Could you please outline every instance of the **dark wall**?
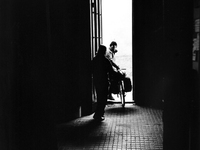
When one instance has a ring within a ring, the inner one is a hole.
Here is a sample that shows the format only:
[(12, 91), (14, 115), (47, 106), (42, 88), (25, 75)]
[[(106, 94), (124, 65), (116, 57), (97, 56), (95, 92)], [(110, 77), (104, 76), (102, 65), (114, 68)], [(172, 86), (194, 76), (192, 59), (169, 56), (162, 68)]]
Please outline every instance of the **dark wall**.
[[(165, 47), (165, 55), (166, 57), (164, 66), (165, 68), (165, 79), (167, 86), (165, 89), (165, 97), (164, 122), (164, 145), (165, 149), (171, 149), (170, 145), (176, 145), (176, 149), (189, 149), (189, 128), (188, 128), (190, 124), (189, 120), (191, 111), (190, 109), (191, 103), (191, 99), (193, 95), (192, 90), (193, 87), (192, 82), (192, 53), (191, 55), (192, 47), (193, 25), (193, 2), (189, 1), (172, 1), (174, 2), (165, 1), (164, 7), (165, 17), (164, 21), (165, 33), (164, 37), (165, 37), (164, 45)], [(173, 136), (170, 136), (170, 133), (173, 133)]]
[(79, 107), (82, 106), (82, 115), (91, 114), (91, 96), (90, 92), (91, 86), (90, 65), (90, 27), (89, 2), (81, 1), (69, 1), (61, 0), (55, 1), (39, 0), (1, 1), (1, 24), (0, 22), (1, 36), (0, 46), (1, 52), (0, 61), (1, 77), (0, 81), (1, 95), (0, 109), (1, 113), (1, 121), (0, 149), (31, 149), (35, 150), (38, 149), (57, 149), (57, 145), (55, 128), (56, 124), (65, 122), (79, 116)]
[(134, 36), (133, 40), (134, 54), (134, 63), (135, 69), (134, 67), (135, 83), (135, 98), (136, 104), (141, 105), (149, 105), (160, 106), (163, 98), (163, 69), (164, 69), (162, 65), (164, 56), (163, 53), (163, 6), (162, 1), (158, 0), (150, 1), (143, 1), (136, 0), (134, 3)]
[(15, 55), (13, 49), (14, 45), (14, 37), (13, 39), (14, 30), (10, 29), (13, 27), (13, 22), (15, 21), (7, 19), (11, 16), (11, 10), (10, 12), (12, 5), (8, 5), (10, 1), (0, 1), (1, 8), (0, 11), (0, 21), (1, 19), (0, 26), (0, 78), (0, 134), (0, 149), (4, 150), (7, 149), (11, 149), (13, 146), (13, 137), (12, 139), (14, 129), (14, 125), (13, 106), (13, 102), (17, 99), (14, 95), (14, 72), (15, 68), (14, 61)]
[[(189, 130), (190, 126), (191, 108), (190, 110), (191, 100), (194, 94), (192, 90), (194, 86), (192, 81), (192, 50), (193, 18), (193, 4), (190, 0), (182, 1), (166, 1), (168, 0), (160, 1), (156, 0), (152, 1), (140, 1), (135, 0), (134, 11), (134, 40), (135, 76), (135, 98), (136, 104), (141, 105), (163, 108), (164, 138), (164, 142), (163, 143), (164, 149), (188, 150), (190, 145), (189, 140), (190, 132)], [(164, 103), (161, 103), (163, 99)]]
[[(58, 108), (57, 110), (64, 118), (62, 119), (78, 117), (72, 115), (78, 113), (79, 106), (84, 105), (89, 105), (91, 101), (90, 91), (91, 87), (90, 88), (91, 79), (89, 67), (90, 65), (90, 28), (89, 1), (88, 3), (81, 1), (67, 1), (61, 0), (56, 2), (52, 0), (49, 4), (49, 16), (48, 23), (49, 23), (50, 49), (49, 55), (50, 63), (50, 85), (53, 98), (58, 100)], [(85, 106), (82, 106), (83, 114), (87, 114), (91, 111), (89, 108), (85, 109)], [(60, 106), (64, 108), (60, 109)], [(64, 116), (61, 114), (66, 114)]]

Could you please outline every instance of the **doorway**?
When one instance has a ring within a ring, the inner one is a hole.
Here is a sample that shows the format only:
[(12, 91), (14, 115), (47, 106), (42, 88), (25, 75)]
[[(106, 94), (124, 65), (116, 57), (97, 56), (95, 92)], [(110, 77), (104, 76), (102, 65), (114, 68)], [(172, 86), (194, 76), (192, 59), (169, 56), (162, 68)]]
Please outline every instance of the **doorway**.
[[(121, 0), (102, 0), (102, 41), (104, 45), (108, 48), (109, 48), (109, 46), (112, 41), (116, 41), (117, 43), (117, 49), (118, 51), (115, 56), (116, 60), (115, 59), (116, 63), (117, 64), (121, 67), (119, 68), (125, 68), (126, 70), (125, 71), (127, 75), (127, 77), (130, 77), (133, 84), (132, 63), (132, 57), (133, 59), (132, 52), (132, 0), (125, 0), (127, 1)], [(126, 96), (126, 101), (129, 102), (133, 102), (133, 96), (132, 92), (128, 92)]]

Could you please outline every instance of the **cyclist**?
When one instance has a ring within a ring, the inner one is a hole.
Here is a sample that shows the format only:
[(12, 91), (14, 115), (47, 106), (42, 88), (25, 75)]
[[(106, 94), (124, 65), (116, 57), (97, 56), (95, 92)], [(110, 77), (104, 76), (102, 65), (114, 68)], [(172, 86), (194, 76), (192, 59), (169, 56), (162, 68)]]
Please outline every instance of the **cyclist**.
[[(106, 56), (110, 61), (112, 65), (114, 70), (116, 71), (120, 69), (120, 68), (115, 62), (115, 54), (118, 52), (116, 48), (117, 48), (117, 42), (113, 41), (110, 43), (110, 46), (108, 51), (106, 55)], [(113, 100), (114, 100), (114, 99), (110, 90), (109, 89), (108, 95), (108, 99)]]

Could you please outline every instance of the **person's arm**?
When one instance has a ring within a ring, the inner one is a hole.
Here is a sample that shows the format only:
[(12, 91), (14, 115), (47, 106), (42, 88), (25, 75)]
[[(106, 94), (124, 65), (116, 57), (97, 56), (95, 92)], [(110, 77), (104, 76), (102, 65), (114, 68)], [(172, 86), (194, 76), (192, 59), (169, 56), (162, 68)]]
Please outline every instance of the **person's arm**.
[(115, 63), (111, 60), (110, 61), (112, 65), (113, 66), (118, 70), (121, 68)]

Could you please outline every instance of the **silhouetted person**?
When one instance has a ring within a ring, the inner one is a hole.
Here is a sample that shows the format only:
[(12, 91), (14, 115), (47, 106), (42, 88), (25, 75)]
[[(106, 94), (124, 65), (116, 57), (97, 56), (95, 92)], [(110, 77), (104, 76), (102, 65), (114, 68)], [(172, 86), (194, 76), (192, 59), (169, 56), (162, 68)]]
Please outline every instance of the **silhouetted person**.
[[(110, 61), (112, 65), (114, 70), (116, 71), (120, 69), (120, 68), (115, 62), (115, 54), (118, 52), (116, 48), (117, 48), (117, 43), (114, 41), (113, 40), (110, 44), (110, 46), (108, 51), (106, 55), (106, 56)], [(108, 94), (108, 99), (113, 100), (115, 99), (113, 97), (111, 91), (109, 91)]]
[(114, 71), (112, 67), (111, 62), (105, 57), (106, 51), (107, 50), (105, 46), (101, 45), (100, 44), (97, 54), (92, 61), (92, 66), (94, 85), (96, 90), (97, 96), (97, 107), (95, 113), (93, 117), (96, 121), (97, 120), (101, 121), (105, 119), (104, 115), (105, 109), (105, 107), (107, 103), (107, 99), (109, 84), (109, 75), (113, 73)]

